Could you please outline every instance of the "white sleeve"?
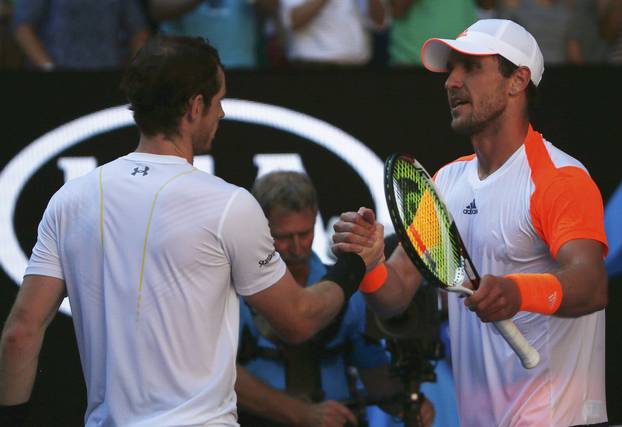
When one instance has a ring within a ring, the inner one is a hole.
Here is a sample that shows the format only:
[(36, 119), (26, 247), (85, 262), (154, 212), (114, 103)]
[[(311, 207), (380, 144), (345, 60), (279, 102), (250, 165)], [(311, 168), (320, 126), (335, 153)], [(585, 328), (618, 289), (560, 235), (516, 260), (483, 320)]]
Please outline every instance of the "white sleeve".
[(225, 209), (219, 232), (226, 255), (231, 265), (231, 271), (233, 284), (238, 294), (245, 296), (252, 295), (273, 285), (285, 274), (286, 266), (274, 248), (274, 242), (269, 230), (268, 222), (259, 204), (251, 194), (244, 189), (240, 188), (236, 192)]
[(43, 215), (43, 217), (38, 227), (38, 237), (24, 275), (40, 275), (58, 278), (64, 281), (64, 277), (60, 260), (58, 248), (58, 226), (56, 207), (56, 203), (57, 197), (52, 197)]

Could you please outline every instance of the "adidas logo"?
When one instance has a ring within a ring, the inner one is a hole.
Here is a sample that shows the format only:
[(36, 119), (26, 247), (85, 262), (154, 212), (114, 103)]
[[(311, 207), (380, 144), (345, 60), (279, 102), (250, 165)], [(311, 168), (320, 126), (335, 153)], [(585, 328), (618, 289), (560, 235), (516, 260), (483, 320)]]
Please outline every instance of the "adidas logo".
[(473, 200), (469, 205), (468, 204), (464, 210), (463, 208), (463, 214), (471, 215), (473, 214), (477, 214), (478, 212), (475, 202), (474, 198)]
[(548, 296), (547, 299), (550, 309), (551, 308), (555, 306), (557, 301), (557, 292), (554, 292)]

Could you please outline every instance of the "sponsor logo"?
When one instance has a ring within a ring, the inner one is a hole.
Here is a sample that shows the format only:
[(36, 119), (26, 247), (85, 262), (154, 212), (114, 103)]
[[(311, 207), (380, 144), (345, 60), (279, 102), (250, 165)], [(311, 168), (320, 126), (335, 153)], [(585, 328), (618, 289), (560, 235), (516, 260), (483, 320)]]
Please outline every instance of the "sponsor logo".
[(138, 174), (142, 174), (140, 175), (145, 176), (148, 174), (149, 168), (148, 166), (144, 166), (143, 169), (140, 169), (140, 167), (136, 167), (134, 168), (132, 173), (131, 174), (132, 176), (136, 176)]
[(556, 306), (557, 300), (558, 297), (557, 292), (553, 292), (547, 297), (547, 301), (550, 308), (552, 308)]
[(260, 268), (266, 266), (272, 259), (276, 253), (276, 250), (273, 250), (265, 259), (257, 261), (260, 267)]
[[(0, 265), (15, 284), (20, 285), (27, 263), (27, 258), (20, 245), (14, 226), (17, 201), (27, 183), (42, 167), (65, 151), (96, 136), (134, 125), (131, 111), (124, 104), (83, 116), (52, 130), (33, 141), (14, 157), (0, 172), (0, 219)], [(357, 173), (369, 190), (375, 204), (378, 221), (385, 225), (387, 232), (393, 229), (384, 199), (383, 184), (383, 162), (378, 156), (360, 141), (335, 126), (314, 117), (279, 106), (238, 99), (224, 99), (223, 106), (228, 120), (269, 127), (298, 136), (325, 149), (341, 159)], [(296, 153), (269, 154), (257, 153), (253, 159), (258, 169), (258, 176), (276, 169), (304, 170), (300, 156)], [(59, 157), (57, 165), (62, 169), (67, 180), (83, 175), (97, 167), (97, 160), (93, 157)], [(327, 231), (330, 227), (330, 221), (325, 229), (321, 216), (318, 212), (313, 249), (318, 253), (324, 262), (331, 262), (327, 255), (329, 246)], [(194, 163), (197, 168), (213, 173), (213, 159), (209, 156), (197, 156)], [(61, 312), (70, 314), (69, 304), (66, 299), (61, 306)], [(135, 176), (144, 176), (148, 171), (141, 167)]]
[(479, 213), (475, 203), (475, 199), (473, 199), (473, 201), (469, 204), (467, 205), (465, 209), (463, 209), (463, 214), (471, 215)]

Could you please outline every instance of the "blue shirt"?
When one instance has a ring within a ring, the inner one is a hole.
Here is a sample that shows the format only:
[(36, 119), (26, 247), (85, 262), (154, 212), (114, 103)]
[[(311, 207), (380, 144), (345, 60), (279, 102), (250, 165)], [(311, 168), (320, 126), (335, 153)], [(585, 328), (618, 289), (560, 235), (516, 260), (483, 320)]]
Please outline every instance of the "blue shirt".
[(218, 50), (221, 61), (225, 67), (231, 68), (253, 67), (257, 65), (257, 48), (258, 38), (255, 11), (255, 6), (247, 0), (212, 0), (207, 2), (203, 2), (191, 11), (176, 19), (162, 22), (160, 28), (162, 32), (177, 35), (199, 37), (205, 38)]
[(138, 0), (21, 0), (16, 3), (14, 25), (25, 24), (31, 25), (57, 68), (74, 69), (93, 69), (120, 68), (129, 54), (129, 39), (136, 34), (148, 28)]
[[(345, 360), (343, 351), (321, 358), (321, 376), (322, 386), (327, 400), (343, 400), (351, 398), (346, 375), (346, 366), (353, 366), (364, 369), (377, 367), (389, 363), (388, 356), (380, 343), (369, 342), (362, 334), (365, 330), (366, 314), (365, 302), (361, 294), (357, 292), (350, 298), (347, 309), (335, 336), (327, 342), (326, 348), (330, 350), (348, 345), (352, 348), (350, 360)], [(259, 357), (244, 365), (250, 372), (275, 388), (282, 390), (286, 388), (284, 365), (281, 361)], [(240, 331), (246, 326), (257, 341), (257, 345), (276, 350), (274, 343), (262, 336), (255, 325), (249, 307), (243, 302), (241, 306), (241, 320)], [(308, 285), (318, 282), (326, 272), (326, 268), (316, 254), (311, 255)]]

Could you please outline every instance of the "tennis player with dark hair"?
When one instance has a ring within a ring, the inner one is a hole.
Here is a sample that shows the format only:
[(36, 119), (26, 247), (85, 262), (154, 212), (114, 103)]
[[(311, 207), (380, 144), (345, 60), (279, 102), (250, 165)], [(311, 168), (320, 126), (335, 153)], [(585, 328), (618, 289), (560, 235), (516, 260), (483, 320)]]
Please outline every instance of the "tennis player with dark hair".
[(149, 42), (131, 62), (122, 83), (141, 134), (136, 151), (97, 168), (89, 175), (69, 181), (52, 197), (40, 223), (37, 240), (14, 306), (4, 327), (0, 350), (0, 421), (1, 425), (18, 425), (31, 394), (43, 335), (65, 295), (69, 297), (87, 390), (86, 425), (161, 426), (238, 426), (234, 390), (240, 295), (268, 320), (277, 333), (292, 341), (305, 340), (332, 320), (357, 286), (366, 269), (383, 259), (383, 242), (341, 258), (313, 288), (300, 288), (275, 250), (265, 216), (251, 193), (192, 167), (193, 156), (208, 151), (224, 113), (220, 102), (225, 94), (225, 76), (216, 50), (200, 38), (160, 37)]
[[(470, 297), (462, 299), (453, 294), (448, 297), (451, 349), (461, 426), (547, 426), (607, 425), (605, 389), (605, 308), (607, 301), (607, 280), (603, 260), (607, 250), (603, 219), (603, 205), (600, 192), (582, 164), (550, 143), (530, 125), (528, 109), (530, 94), (539, 84), (544, 70), (542, 54), (534, 38), (520, 25), (508, 20), (480, 20), (453, 40), (431, 39), (422, 47), (423, 64), (431, 71), (449, 73), (445, 83), (454, 130), (469, 136), (475, 153), (444, 166), (435, 174), (435, 182), (454, 219), (475, 267), (483, 275), (479, 287)], [(411, 299), (421, 281), (421, 276), (401, 246), (375, 270), (379, 288), (366, 296), (368, 303), (378, 312), (387, 315), (401, 311)], [(362, 247), (375, 228), (369, 221), (373, 213), (362, 208), (358, 213), (345, 213), (335, 227), (335, 248), (337, 252)], [(528, 371), (490, 322), (511, 319), (540, 355), (540, 363)]]

